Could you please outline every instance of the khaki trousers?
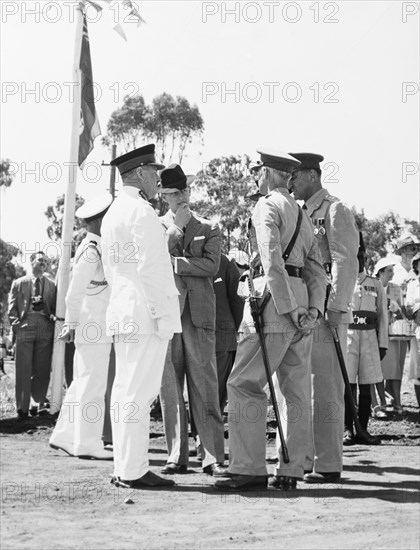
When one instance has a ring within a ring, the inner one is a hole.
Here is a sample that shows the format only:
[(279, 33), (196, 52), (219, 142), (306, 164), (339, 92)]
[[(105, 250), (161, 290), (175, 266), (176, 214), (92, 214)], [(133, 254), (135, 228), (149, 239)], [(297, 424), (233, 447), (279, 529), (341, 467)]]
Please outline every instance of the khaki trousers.
[[(344, 414), (344, 383), (331, 331), (323, 318), (314, 333), (311, 358), (312, 376), (312, 416), (314, 440), (314, 447), (310, 450), (305, 469), (309, 470), (313, 467), (315, 471), (321, 473), (342, 471), (343, 450)], [(345, 361), (347, 354), (347, 324), (342, 324), (338, 331), (342, 350)]]
[[(267, 396), (264, 390), (267, 381), (258, 334), (248, 334), (239, 342), (234, 366), (228, 384), (229, 440), (230, 472), (234, 474), (251, 475), (267, 475), (265, 458), (266, 454), (266, 432)], [(287, 437), (286, 441), (291, 461), (286, 465), (281, 457), (276, 474), (302, 478), (307, 450), (311, 440), (310, 421), (310, 367), (309, 362), (312, 340), (311, 335), (305, 335), (289, 329), (288, 333), (273, 333), (265, 335), (271, 373), (277, 372), (280, 388), (286, 402), (286, 408), (281, 416)]]

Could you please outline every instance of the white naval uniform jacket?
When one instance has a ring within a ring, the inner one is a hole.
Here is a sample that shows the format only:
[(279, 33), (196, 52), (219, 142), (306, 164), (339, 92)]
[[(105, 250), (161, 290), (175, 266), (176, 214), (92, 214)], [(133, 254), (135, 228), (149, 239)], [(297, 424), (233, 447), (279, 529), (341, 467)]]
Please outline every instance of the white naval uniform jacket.
[(180, 318), (178, 292), (174, 280), (173, 271), (165, 239), (164, 230), (155, 211), (150, 204), (139, 196), (139, 190), (131, 186), (124, 186), (104, 217), (101, 229), (104, 272), (111, 289), (110, 301), (106, 318), (108, 334), (158, 334), (158, 321), (161, 327), (164, 322), (166, 331), (182, 332)]
[(327, 305), (327, 309), (342, 313), (343, 322), (350, 323), (352, 319), (351, 310), (352, 297), (356, 282), (359, 266), (357, 256), (359, 245), (359, 235), (353, 215), (348, 207), (343, 204), (339, 199), (329, 194), (328, 190), (323, 188), (309, 198), (306, 202), (307, 213), (313, 222), (313, 230), (317, 238), (322, 264), (331, 264), (331, 275), (329, 280), (331, 288)]
[[(324, 268), (320, 262), (318, 249), (311, 222), (304, 212), (301, 225), (294, 247), (286, 263), (299, 268), (303, 268), (302, 278), (289, 276), (286, 270), (282, 256), (292, 238), (297, 224), (299, 206), (286, 189), (276, 188), (257, 202), (252, 218), (256, 231), (257, 241), (266, 280), (272, 297), (268, 302), (264, 311), (264, 331), (268, 333), (288, 332), (291, 326), (291, 320), (288, 313), (300, 306), (317, 308), (322, 314), (324, 306), (326, 288)], [(253, 324), (248, 303), (244, 311), (244, 332), (254, 332)]]
[(101, 238), (93, 233), (88, 232), (85, 238), (78, 247), (74, 259), (71, 279), (65, 300), (66, 306), (65, 322), (75, 329), (75, 344), (88, 344), (109, 343), (113, 340), (106, 333), (106, 310), (109, 304), (110, 290), (105, 278), (101, 258)]

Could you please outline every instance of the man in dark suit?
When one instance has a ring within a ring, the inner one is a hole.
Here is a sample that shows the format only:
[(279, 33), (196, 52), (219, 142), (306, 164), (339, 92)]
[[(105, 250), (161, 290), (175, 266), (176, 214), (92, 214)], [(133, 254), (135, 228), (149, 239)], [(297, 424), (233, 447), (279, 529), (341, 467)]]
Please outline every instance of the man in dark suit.
[(180, 300), (182, 334), (175, 334), (168, 350), (160, 393), (168, 450), (168, 462), (162, 472), (167, 474), (184, 473), (187, 469), (189, 452), (188, 447), (188, 424), (184, 396), (184, 380), (186, 376), (189, 397), (189, 409), (203, 449), (203, 472), (215, 475), (223, 471), (220, 465), (224, 460), (224, 439), (223, 424), (219, 405), (217, 371), (215, 351), (215, 326), (216, 308), (213, 279), (219, 269), (221, 243), (220, 228), (215, 224), (190, 212), (188, 179), (179, 165), (173, 164), (161, 172), (161, 187), (159, 191), (163, 193), (170, 209), (161, 220), (165, 228)]
[(44, 405), (50, 379), (50, 374), (54, 332), (54, 318), (56, 299), (56, 286), (45, 274), (47, 263), (46, 255), (40, 251), (30, 255), (31, 269), (31, 274), (17, 279), (13, 283), (9, 296), (9, 304), (8, 313), (11, 324), (16, 336), (16, 351), (15, 362), (16, 376), (15, 387), (18, 418), (23, 419), (28, 416), (31, 396), (36, 404), (31, 409), (31, 414), (35, 416), (38, 412), (38, 408)]
[(221, 254), (220, 266), (218, 272), (214, 278), (213, 286), (216, 297), (216, 357), (218, 380), (220, 409), (222, 414), (226, 405), (227, 399), (227, 393), (226, 384), (233, 366), (237, 344), (237, 333), (242, 319), (244, 307), (244, 300), (238, 296), (238, 286), (240, 277), (240, 273), (234, 258), (231, 261), (225, 254)]

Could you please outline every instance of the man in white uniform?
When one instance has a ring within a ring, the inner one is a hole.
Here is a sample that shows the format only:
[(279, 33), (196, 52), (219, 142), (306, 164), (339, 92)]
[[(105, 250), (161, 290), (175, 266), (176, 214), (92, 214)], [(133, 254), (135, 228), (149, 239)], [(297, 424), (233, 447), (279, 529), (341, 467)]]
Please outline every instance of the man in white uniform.
[(147, 145), (113, 160), (111, 164), (118, 167), (123, 181), (123, 188), (105, 216), (102, 228), (103, 259), (105, 274), (111, 288), (110, 304), (107, 311), (107, 332), (113, 335), (116, 358), (116, 373), (111, 398), (111, 415), (114, 455), (114, 476), (112, 480), (117, 486), (135, 489), (174, 485), (173, 481), (162, 478), (149, 471), (148, 451), (150, 408), (159, 390), (168, 343), (175, 332), (181, 332), (178, 291), (175, 285), (172, 267), (162, 226), (155, 211), (147, 200), (156, 195), (158, 180), (157, 170), (165, 167), (155, 162), (154, 145)]
[(105, 313), (109, 302), (110, 290), (104, 275), (101, 257), (101, 245), (100, 230), (103, 218), (113, 200), (111, 194), (104, 194), (86, 203), (76, 211), (75, 215), (85, 220), (88, 232), (76, 251), (73, 267), (72, 277), (66, 297), (66, 317), (60, 338), (67, 342), (75, 342), (76, 350), (74, 358), (74, 376), (62, 406), (60, 416), (50, 439), (50, 446), (54, 449), (60, 449), (71, 455), (102, 460), (112, 460), (113, 456), (111, 452), (104, 449), (102, 437), (105, 409), (105, 397), (112, 338), (106, 335)]

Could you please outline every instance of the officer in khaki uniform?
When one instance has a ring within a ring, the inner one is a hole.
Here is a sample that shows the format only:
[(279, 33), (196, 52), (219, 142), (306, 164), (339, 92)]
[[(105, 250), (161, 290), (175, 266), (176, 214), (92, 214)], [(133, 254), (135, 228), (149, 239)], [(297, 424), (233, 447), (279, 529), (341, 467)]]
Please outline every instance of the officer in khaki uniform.
[(313, 222), (313, 231), (317, 239), (321, 258), (329, 285), (329, 293), (326, 305), (326, 312), (314, 334), (311, 359), (312, 365), (312, 383), (314, 448), (310, 454), (306, 469), (313, 468), (313, 472), (305, 475), (304, 480), (309, 483), (320, 483), (340, 480), (342, 468), (342, 447), (344, 416), (344, 384), (330, 328), (337, 328), (344, 356), (346, 356), (346, 340), (348, 323), (352, 322), (351, 303), (358, 272), (357, 254), (359, 245), (359, 237), (354, 218), (348, 207), (322, 187), (320, 163), (325, 159), (320, 155), (307, 153), (291, 153), (292, 156), (301, 161), (300, 167), (295, 171), (289, 184), (289, 190), (297, 200), (305, 201), (304, 207)]
[[(263, 148), (259, 150), (262, 162), (260, 170), (259, 186), (262, 194), (269, 193), (257, 202), (252, 218), (264, 273), (264, 277), (271, 295), (264, 310), (264, 331), (271, 372), (277, 372), (281, 390), (286, 400), (287, 442), (291, 461), (286, 464), (280, 456), (280, 463), (269, 483), (269, 487), (286, 490), (296, 488), (298, 479), (302, 479), (308, 443), (311, 437), (310, 424), (310, 358), (312, 339), (310, 331), (323, 311), (325, 296), (325, 275), (319, 257), (310, 219), (303, 213), (296, 240), (289, 257), (282, 258), (297, 228), (300, 208), (288, 192), (287, 187), (292, 171), (301, 164), (287, 154)], [(229, 489), (240, 489), (268, 484), (265, 457), (267, 398), (264, 388), (267, 383), (260, 344), (247, 302), (244, 313), (244, 337), (239, 341), (235, 363), (228, 384), (229, 436), (229, 479), (216, 481), (216, 486)]]
[[(381, 366), (381, 360), (385, 357), (388, 346), (388, 317), (386, 297), (382, 284), (378, 279), (368, 276), (365, 270), (365, 261), (366, 253), (362, 233), (360, 233), (360, 245), (358, 257), (359, 263), (359, 273), (354, 291), (352, 302), (353, 323), (349, 325), (347, 340), (347, 362), (346, 366), (354, 401), (358, 403), (358, 417), (360, 425), (363, 431), (354, 436), (351, 406), (347, 399), (345, 405), (345, 433), (343, 441), (343, 445), (350, 445), (355, 442), (370, 445), (380, 444), (380, 439), (369, 434), (367, 430), (371, 409), (371, 385), (379, 383), (383, 381)], [(357, 401), (356, 394), (357, 384), (359, 388), (359, 395)]]

